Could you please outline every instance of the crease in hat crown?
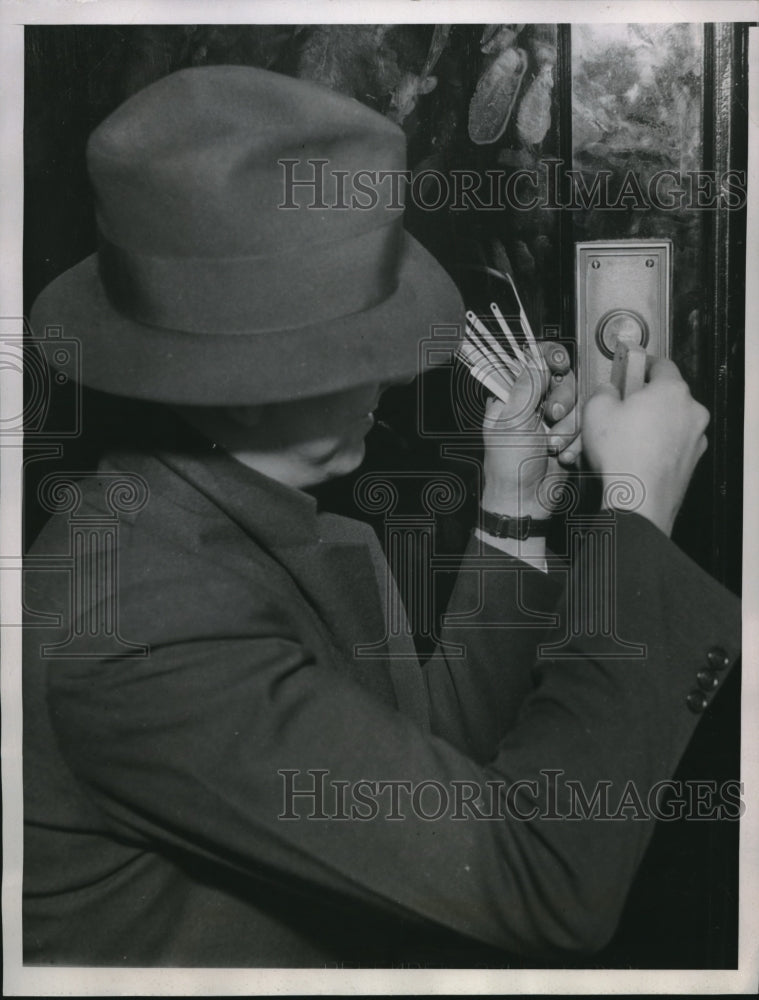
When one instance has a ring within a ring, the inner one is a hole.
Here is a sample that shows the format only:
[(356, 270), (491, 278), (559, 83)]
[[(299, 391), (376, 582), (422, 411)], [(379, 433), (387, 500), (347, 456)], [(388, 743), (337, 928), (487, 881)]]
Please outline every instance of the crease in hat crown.
[(323, 244), (387, 225), (403, 215), (388, 197), (380, 197), (375, 208), (351, 211), (305, 207), (314, 201), (311, 187), (298, 186), (288, 194), (301, 208), (284, 210), (286, 172), (281, 162), (288, 159), (300, 161), (292, 170), (297, 179), (318, 180), (319, 172), (309, 161), (324, 159), (322, 201), (331, 207), (340, 200), (333, 171), (348, 171), (347, 185), (358, 172), (405, 169), (405, 135), (397, 126), (359, 102), (315, 84), (250, 67), (222, 66), (184, 69), (159, 80), (131, 97), (94, 131), (88, 144), (87, 161), (95, 192), (98, 227), (105, 239), (126, 249), (159, 256), (251, 256), (274, 253), (306, 239)]
[(342, 193), (350, 195), (356, 173), (405, 170), (405, 136), (397, 126), (359, 102), (314, 83), (251, 67), (217, 66), (180, 70), (135, 93), (94, 131), (86, 148), (99, 232), (98, 252), (65, 271), (41, 292), (31, 310), (32, 328), (39, 332), (51, 325), (80, 340), (82, 364), (79, 380), (98, 390), (159, 402), (204, 405), (264, 403), (336, 391), (365, 383), (406, 378), (420, 371), (420, 343), (434, 323), (463, 325), (463, 305), (454, 283), (435, 259), (405, 231), (398, 189), (362, 208), (340, 209), (336, 191), (321, 191), (326, 208), (310, 208), (312, 188), (299, 187), (291, 196), (298, 207), (285, 209), (283, 160), (296, 160), (312, 179), (310, 160), (323, 160), (328, 179), (341, 170)]

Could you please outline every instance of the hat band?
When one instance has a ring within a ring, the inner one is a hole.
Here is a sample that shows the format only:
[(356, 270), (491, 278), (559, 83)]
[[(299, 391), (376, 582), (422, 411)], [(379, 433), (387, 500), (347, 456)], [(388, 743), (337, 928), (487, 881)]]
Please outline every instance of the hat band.
[(305, 235), (301, 244), (291, 250), (269, 256), (227, 257), (165, 257), (140, 254), (111, 243), (101, 233), (99, 251), (100, 276), (111, 303), (123, 316), (145, 325), (193, 333), (250, 333), (302, 327), (351, 315), (373, 307), (395, 292), (404, 231), (400, 214), (387, 225), (356, 236), (323, 244), (311, 243)]

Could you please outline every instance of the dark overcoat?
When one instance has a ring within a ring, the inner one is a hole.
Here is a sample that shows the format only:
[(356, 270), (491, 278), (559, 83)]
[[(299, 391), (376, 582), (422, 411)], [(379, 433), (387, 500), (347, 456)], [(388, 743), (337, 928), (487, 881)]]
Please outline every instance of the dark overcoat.
[(739, 650), (739, 604), (644, 518), (619, 514), (615, 523), (615, 628), (631, 655), (611, 657), (603, 629), (575, 629), (562, 657), (534, 656), (537, 641), (560, 643), (572, 575), (542, 574), (473, 541), (458, 576), (442, 638), (448, 644), (424, 665), (409, 657), (409, 646), (386, 635), (384, 605), (395, 599), (373, 531), (364, 524), (319, 511), (313, 497), (278, 485), (210, 447), (191, 452), (117, 452), (102, 462), (99, 477), (85, 479), (76, 518), (103, 522), (106, 489), (115, 471), (138, 475), (147, 486), (147, 503), (119, 518), (117, 535), (94, 531), (91, 539), (116, 538), (115, 548), (101, 553), (117, 592), (117, 635), (146, 648), (145, 655), (109, 654), (86, 627), (108, 595), (81, 587), (68, 571), (74, 513), (53, 515), (37, 541), (27, 570), (24, 684), (25, 877), (24, 945), (26, 962), (113, 965), (301, 966), (394, 964), (466, 941), (520, 957), (599, 947), (610, 937), (652, 829), (650, 820), (555, 819), (577, 808), (567, 781), (579, 781), (586, 798), (604, 781), (617, 797), (633, 781), (641, 796), (673, 772), (699, 718), (696, 674), (707, 669), (718, 686)]

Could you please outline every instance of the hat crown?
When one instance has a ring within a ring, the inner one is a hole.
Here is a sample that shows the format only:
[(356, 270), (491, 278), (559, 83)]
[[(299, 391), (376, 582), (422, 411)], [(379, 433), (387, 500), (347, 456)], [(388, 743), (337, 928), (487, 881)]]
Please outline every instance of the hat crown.
[[(98, 251), (63, 274), (43, 291), (30, 311), (33, 328), (62, 327), (82, 343), (81, 381), (102, 391), (163, 402), (204, 406), (278, 402), (411, 375), (442, 356), (439, 340), (429, 362), (423, 348), (432, 324), (461, 324), (463, 307), (454, 283), (436, 261), (402, 228), (402, 183), (382, 173), (405, 170), (405, 135), (396, 125), (350, 98), (313, 83), (250, 67), (218, 66), (184, 70), (164, 78), (132, 96), (94, 131), (88, 146), (88, 163), (95, 193), (100, 239)], [(324, 190), (314, 190), (314, 170), (324, 170)], [(312, 182), (288, 190), (287, 178)]]
[[(133, 95), (93, 132), (87, 150), (89, 170), (96, 196), (98, 226), (105, 240), (125, 249), (152, 256), (253, 256), (277, 254), (309, 243), (329, 243), (383, 226), (403, 214), (397, 199), (375, 181), (378, 197), (367, 199), (366, 186), (372, 172), (404, 170), (406, 137), (398, 127), (359, 102), (312, 83), (250, 67), (216, 66), (183, 70), (162, 79)], [(359, 173), (364, 187), (358, 210), (344, 210), (355, 194), (354, 181)], [(288, 186), (291, 180), (312, 182)]]

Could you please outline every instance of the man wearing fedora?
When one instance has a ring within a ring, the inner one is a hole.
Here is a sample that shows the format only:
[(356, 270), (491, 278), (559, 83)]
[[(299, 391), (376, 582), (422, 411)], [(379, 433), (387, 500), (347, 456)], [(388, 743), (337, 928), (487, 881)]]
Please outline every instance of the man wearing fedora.
[[(45, 964), (256, 966), (392, 965), (421, 959), (444, 965), (480, 946), (505, 962), (600, 948), (610, 938), (651, 832), (653, 817), (561, 821), (572, 801), (562, 773), (589, 798), (600, 783), (646, 792), (672, 775), (697, 722), (738, 654), (738, 603), (673, 545), (667, 536), (705, 442), (706, 417), (671, 362), (655, 362), (645, 388), (623, 401), (611, 386), (601, 387), (582, 414), (582, 446), (586, 461), (607, 485), (623, 472), (646, 485), (637, 512), (605, 511), (615, 524), (617, 630), (639, 652), (612, 658), (600, 632), (578, 635), (567, 657), (536, 656), (536, 630), (506, 627), (561, 611), (577, 579), (544, 572), (546, 508), (538, 500), (546, 475), (572, 463), (580, 448), (567, 353), (545, 348), (546, 370), (521, 383), (510, 404), (488, 403), (487, 432), (520, 431), (519, 448), (485, 444), (483, 509), (517, 525), (521, 540), (475, 531), (448, 608), (467, 621), (444, 628), (445, 644), (423, 665), (385, 626), (386, 604), (396, 597), (383, 555), (369, 526), (321, 510), (314, 489), (358, 467), (381, 389), (419, 373), (419, 345), (433, 325), (462, 323), (462, 304), (450, 277), (403, 229), (402, 210), (379, 200), (371, 207), (312, 208), (313, 190), (299, 188), (296, 208), (283, 208), (281, 160), (322, 159), (349, 189), (359, 170), (402, 171), (406, 146), (400, 129), (353, 100), (302, 81), (251, 68), (219, 66), (180, 71), (135, 94), (96, 129), (87, 148), (100, 238), (98, 253), (59, 277), (42, 293), (31, 314), (35, 331), (56, 325), (81, 342), (83, 384), (143, 403), (152, 423), (139, 447), (111, 452), (78, 485), (77, 511), (52, 515), (33, 548), (24, 604), (59, 623), (32, 621), (25, 632), (25, 960)], [(121, 476), (143, 491), (94, 554), (110, 571), (78, 581), (43, 562), (70, 554), (72, 525), (108, 520), (107, 487)], [(93, 622), (116, 593), (119, 647), (107, 650)], [(550, 452), (537, 410), (552, 415)], [(444, 794), (457, 808), (436, 815)], [(356, 652), (384, 640), (372, 658)]]

